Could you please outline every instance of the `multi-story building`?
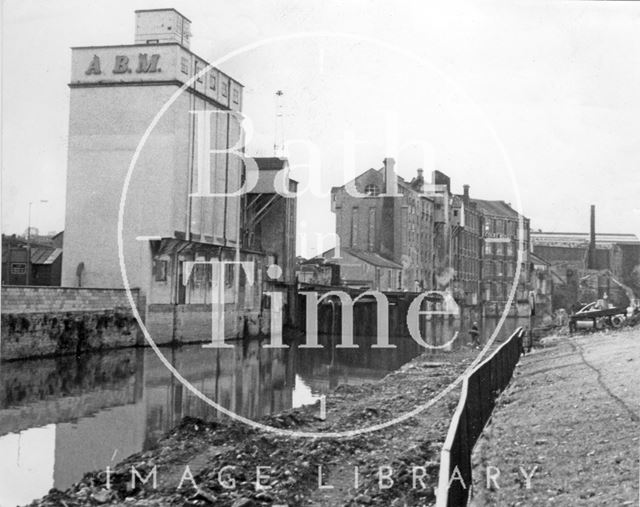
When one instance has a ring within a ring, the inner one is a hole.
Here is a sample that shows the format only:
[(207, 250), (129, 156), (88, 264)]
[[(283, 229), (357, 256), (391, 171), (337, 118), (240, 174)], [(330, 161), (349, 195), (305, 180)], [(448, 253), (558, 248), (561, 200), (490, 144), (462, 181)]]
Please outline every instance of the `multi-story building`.
[[(529, 270), (530, 220), (522, 215), (522, 232), (520, 228), (520, 214), (509, 205), (503, 201), (472, 199), (482, 216), (483, 232), (483, 250), (480, 276), (482, 285), (481, 292), (485, 315), (497, 316), (501, 314), (508, 303), (518, 266), (520, 261), (520, 275), (517, 281), (516, 293), (510, 310), (514, 315), (527, 316), (530, 311), (529, 299), (530, 291), (528, 278)], [(522, 248), (522, 258), (518, 259), (519, 248)]]
[[(212, 339), (212, 300), (224, 298), (224, 336), (236, 336), (244, 331), (257, 332), (261, 325), (264, 269), (272, 260), (282, 268), (282, 279), (293, 276), (293, 249), (289, 243), (280, 255), (267, 258), (268, 243), (263, 250), (249, 248), (243, 240), (242, 183), (246, 178), (246, 159), (224, 151), (242, 144), (243, 134), (239, 117), (243, 104), (243, 85), (189, 50), (190, 21), (174, 9), (136, 10), (135, 43), (130, 45), (74, 47), (72, 53), (66, 219), (62, 280), (64, 286), (78, 286), (116, 288), (123, 287), (118, 246), (118, 220), (123, 192), (122, 252), (129, 285), (140, 289), (146, 301), (140, 310), (153, 337), (159, 341)], [(244, 272), (248, 265), (228, 264), (224, 271), (214, 270), (209, 261), (252, 262), (254, 273)], [(296, 220), (290, 205), (282, 208), (287, 220)], [(136, 162), (127, 181), (131, 161)]]
[[(370, 169), (343, 186), (332, 188), (331, 210), (336, 214), (336, 232), (339, 239), (339, 248), (332, 252), (332, 261), (341, 264), (341, 273), (349, 273), (349, 277), (364, 282), (371, 279), (371, 286), (383, 286), (388, 289), (418, 291), (433, 287), (434, 275), (434, 235), (435, 201), (423, 193), (424, 180), (421, 172), (409, 183), (393, 173), (393, 159), (385, 159), (385, 167), (378, 170)], [(385, 195), (387, 174), (393, 174), (397, 196)], [(338, 250), (343, 251), (350, 257), (346, 260), (340, 256)], [(392, 275), (394, 280), (386, 280)], [(383, 277), (381, 269), (386, 270)]]
[[(381, 170), (370, 169), (346, 185), (332, 189), (332, 209), (336, 214), (336, 231), (340, 241), (340, 249), (346, 253), (343, 259), (333, 259), (342, 264), (341, 271), (360, 285), (370, 278), (369, 287), (381, 286), (378, 274), (383, 265), (380, 261), (396, 263), (399, 267), (397, 289), (413, 291), (432, 290), (450, 290), (458, 305), (470, 309), (469, 314), (475, 318), (481, 315), (499, 315), (507, 304), (518, 266), (518, 251), (520, 244), (520, 216), (508, 203), (470, 198), (468, 185), (464, 185), (462, 194), (452, 194), (450, 177), (439, 171), (433, 171), (431, 183), (425, 184), (421, 169), (410, 183), (396, 176), (398, 197), (382, 195), (386, 185), (385, 175), (393, 161), (388, 159)], [(521, 268), (511, 314), (528, 315), (530, 310), (529, 263), (529, 219), (522, 216), (523, 234)], [(336, 257), (335, 250), (325, 252), (325, 257)], [(396, 266), (384, 264), (388, 271)]]
[(477, 203), (471, 200), (469, 194), (469, 185), (463, 185), (463, 195), (453, 195), (452, 206), (452, 266), (454, 270), (453, 287), (453, 295), (459, 304), (470, 307), (477, 307), (481, 302), (481, 263), (484, 225), (483, 216), (478, 207)]

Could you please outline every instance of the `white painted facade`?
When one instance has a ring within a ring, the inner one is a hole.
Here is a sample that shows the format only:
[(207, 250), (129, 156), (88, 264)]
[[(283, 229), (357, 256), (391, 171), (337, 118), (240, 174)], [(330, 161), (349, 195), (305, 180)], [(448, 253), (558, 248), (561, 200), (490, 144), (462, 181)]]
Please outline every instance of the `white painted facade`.
[[(117, 224), (119, 204), (126, 175), (134, 153), (145, 132), (160, 110), (187, 81), (209, 64), (178, 43), (166, 43), (99, 47), (75, 47), (72, 53), (66, 216), (62, 286), (122, 287), (117, 247)], [(211, 149), (222, 149), (235, 144), (242, 135), (238, 118), (227, 111), (240, 111), (242, 106), (242, 85), (219, 70), (210, 69), (177, 98), (162, 116), (146, 141), (135, 166), (127, 193), (124, 220), (124, 251), (130, 285), (148, 292), (152, 268), (149, 242), (135, 240), (140, 236), (174, 238), (234, 248), (239, 244), (240, 197), (188, 197), (196, 188), (198, 169), (194, 110), (218, 110), (224, 114), (212, 114)], [(232, 191), (240, 186), (243, 168), (240, 158), (222, 153), (211, 156), (211, 192)], [(78, 265), (85, 266), (79, 282)]]

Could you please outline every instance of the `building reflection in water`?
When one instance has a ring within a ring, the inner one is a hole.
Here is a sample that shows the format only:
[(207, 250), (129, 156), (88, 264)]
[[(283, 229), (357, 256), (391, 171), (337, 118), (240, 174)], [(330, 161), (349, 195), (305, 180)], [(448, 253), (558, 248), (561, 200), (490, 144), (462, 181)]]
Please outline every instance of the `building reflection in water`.
[[(151, 349), (125, 349), (90, 355), (3, 363), (0, 369), (0, 453), (2, 460), (0, 479), (0, 505), (24, 503), (43, 495), (52, 487), (63, 489), (80, 479), (86, 471), (101, 469), (134, 453), (150, 448), (185, 416), (213, 420), (227, 417), (190, 392), (167, 370)], [(424, 351), (410, 338), (390, 338), (396, 349), (373, 349), (374, 337), (353, 337), (358, 349), (336, 349), (337, 338), (324, 336), (319, 340), (325, 347), (321, 349), (298, 349), (294, 340), (289, 349), (267, 349), (257, 340), (238, 343), (230, 349), (204, 349), (198, 345), (161, 349), (166, 357), (185, 378), (203, 393), (229, 410), (252, 419), (314, 402), (323, 394), (342, 384), (359, 384), (380, 378)], [(457, 330), (466, 341), (466, 329), (462, 329), (458, 320), (430, 322), (427, 334), (446, 342)], [(503, 339), (524, 322), (509, 318), (500, 334)], [(482, 323), (482, 334), (486, 340), (497, 322)], [(38, 460), (30, 459), (30, 452), (42, 457)], [(43, 451), (51, 448), (47, 459)]]

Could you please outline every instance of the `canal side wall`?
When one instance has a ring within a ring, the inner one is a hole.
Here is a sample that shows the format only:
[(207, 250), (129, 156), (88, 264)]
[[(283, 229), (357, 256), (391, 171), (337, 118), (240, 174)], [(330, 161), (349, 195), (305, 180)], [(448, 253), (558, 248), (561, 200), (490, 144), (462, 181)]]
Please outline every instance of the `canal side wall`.
[[(149, 304), (145, 324), (153, 341), (158, 345), (197, 343), (211, 342), (212, 338), (212, 304)], [(234, 304), (225, 304), (224, 319), (224, 336), (230, 340), (269, 334), (270, 321), (268, 311), (263, 311), (248, 309), (237, 310)]]
[[(3, 286), (1, 290), (2, 300), (0, 355), (2, 361), (35, 357), (65, 355), (105, 349), (136, 346), (142, 343), (143, 338), (134, 317), (124, 290), (87, 288)], [(144, 299), (136, 288), (132, 292), (140, 308), (144, 308)]]
[[(444, 345), (455, 335), (456, 331), (465, 330), (470, 327), (472, 318), (477, 317), (478, 313), (466, 308), (460, 308), (460, 313), (455, 315), (422, 315), (418, 317), (420, 335), (429, 345), (438, 346)], [(409, 311), (409, 307), (418, 293), (385, 293), (388, 303), (388, 332), (390, 337), (403, 337), (407, 338), (411, 336), (407, 322)], [(374, 300), (370, 299), (353, 304), (353, 334), (361, 336), (377, 336), (377, 323), (378, 307)], [(342, 334), (341, 325), (342, 308), (340, 304), (333, 305), (324, 300), (317, 307), (317, 321), (318, 334)], [(298, 321), (301, 325), (301, 329), (306, 329), (306, 299), (304, 295), (300, 295), (298, 299)], [(464, 336), (450, 344), (454, 348), (459, 347), (463, 341)], [(427, 306), (425, 302), (422, 311)]]

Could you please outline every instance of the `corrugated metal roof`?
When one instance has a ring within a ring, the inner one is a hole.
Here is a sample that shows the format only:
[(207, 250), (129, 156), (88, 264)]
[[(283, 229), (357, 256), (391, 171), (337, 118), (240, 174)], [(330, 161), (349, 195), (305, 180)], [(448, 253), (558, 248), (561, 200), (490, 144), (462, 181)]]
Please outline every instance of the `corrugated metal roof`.
[(58, 248), (36, 247), (31, 248), (31, 264), (38, 264), (45, 265), (52, 264), (62, 253), (62, 249)]

